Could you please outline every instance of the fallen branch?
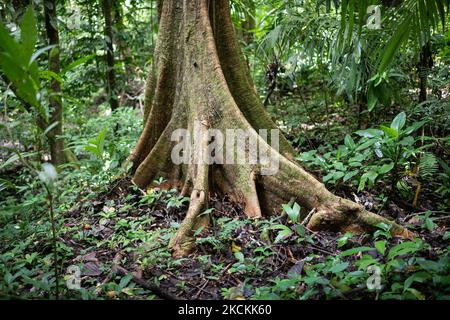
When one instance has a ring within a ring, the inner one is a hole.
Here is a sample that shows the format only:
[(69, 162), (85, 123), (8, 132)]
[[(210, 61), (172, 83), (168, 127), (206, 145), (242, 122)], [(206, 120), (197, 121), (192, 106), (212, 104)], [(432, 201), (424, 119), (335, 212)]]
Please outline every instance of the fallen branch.
[(131, 274), (133, 278), (132, 278), (135, 283), (139, 285), (143, 288), (148, 290), (152, 292), (157, 296), (162, 299), (169, 300), (184, 300), (167, 292), (162, 289), (158, 286), (154, 284), (149, 283), (144, 279), (142, 278), (140, 270), (133, 272), (131, 272), (124, 268), (119, 265), (122, 256), (119, 252), (113, 259), (113, 264), (111, 270), (112, 272), (122, 276), (126, 276)]

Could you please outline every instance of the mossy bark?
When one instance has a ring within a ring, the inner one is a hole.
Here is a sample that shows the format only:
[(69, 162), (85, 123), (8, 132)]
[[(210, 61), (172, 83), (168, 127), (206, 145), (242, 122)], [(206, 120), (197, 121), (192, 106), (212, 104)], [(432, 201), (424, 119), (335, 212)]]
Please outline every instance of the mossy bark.
[[(145, 126), (137, 144), (130, 157), (134, 169), (134, 183), (143, 188), (149, 186), (156, 177), (163, 176), (167, 179), (166, 187), (178, 187), (183, 193), (192, 195), (187, 215), (180, 228), (169, 244), (175, 255), (180, 256), (189, 253), (194, 246), (193, 233), (202, 225), (208, 224), (207, 218), (201, 214), (207, 205), (210, 192), (229, 195), (234, 201), (243, 203), (247, 217), (255, 218), (276, 213), (282, 203), (288, 203), (292, 198), (307, 210), (316, 209), (307, 227), (317, 230), (323, 229), (365, 231), (370, 229), (380, 222), (393, 224), (393, 234), (411, 236), (408, 231), (348, 200), (333, 195), (323, 185), (292, 160), (293, 149), (284, 137), (280, 137), (279, 151), (270, 148), (270, 140), (266, 141), (257, 133), (259, 129), (272, 129), (276, 127), (257, 96), (231, 21), (229, 0), (164, 0), (159, 2), (160, 14), (160, 28), (153, 65), (148, 78), (145, 105)], [(171, 160), (171, 151), (177, 142), (171, 140), (172, 131), (185, 127), (191, 133), (196, 123), (201, 123), (200, 152), (206, 152), (208, 140), (204, 135), (207, 129), (215, 129), (225, 133), (227, 129), (240, 129), (245, 131), (279, 161), (279, 172), (273, 175), (261, 175), (261, 164), (207, 164), (175, 165)]]

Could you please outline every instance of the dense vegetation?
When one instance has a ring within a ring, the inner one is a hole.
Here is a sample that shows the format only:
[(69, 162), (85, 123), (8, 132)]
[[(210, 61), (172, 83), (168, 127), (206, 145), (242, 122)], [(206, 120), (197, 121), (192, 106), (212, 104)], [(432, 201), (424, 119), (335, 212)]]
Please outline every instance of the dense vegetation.
[[(263, 0), (232, 0), (231, 5), (233, 22), (259, 97), (295, 150), (295, 159), (324, 183), (329, 190), (415, 232), (412, 240), (393, 237), (387, 224), (379, 223), (371, 233), (312, 231), (306, 226), (312, 212), (292, 201), (279, 207), (279, 215), (255, 220), (246, 219), (243, 206), (225, 196), (211, 195), (209, 207), (203, 214), (211, 216), (211, 227), (195, 230), (196, 249), (189, 257), (173, 258), (167, 246), (187, 212), (190, 199), (175, 189), (164, 189), (165, 176), (145, 190), (131, 182), (127, 160), (143, 128), (146, 80), (158, 34), (158, 8), (156, 0), (102, 1), (79, 0), (44, 0), (36, 1), (8, 1), (0, 3), (0, 104), (2, 111), (0, 118), (0, 298), (154, 299), (158, 297), (206, 299), (450, 299), (449, 229), (450, 189), (449, 140), (450, 59), (449, 2), (436, 0), (375, 1)], [(367, 5), (380, 4), (381, 28), (367, 27)], [(80, 267), (81, 289), (71, 288), (73, 266)]]

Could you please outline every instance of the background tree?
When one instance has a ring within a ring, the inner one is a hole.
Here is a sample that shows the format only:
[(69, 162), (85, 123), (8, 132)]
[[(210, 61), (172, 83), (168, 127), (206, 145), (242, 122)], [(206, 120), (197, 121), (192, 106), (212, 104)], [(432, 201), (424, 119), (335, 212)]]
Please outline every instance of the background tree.
[(48, 45), (54, 47), (49, 51), (48, 64), (48, 69), (53, 75), (50, 85), (51, 89), (49, 100), (52, 109), (50, 119), (52, 129), (48, 131), (47, 135), (49, 140), (52, 163), (55, 165), (60, 165), (66, 161), (66, 154), (68, 154), (64, 146), (64, 141), (61, 137), (63, 133), (63, 114), (62, 95), (60, 79), (57, 78), (60, 73), (60, 47), (57, 16), (57, 5), (55, 0), (46, 0), (44, 4), (45, 28), (48, 41)]
[(114, 37), (113, 30), (112, 7), (111, 0), (101, 0), (101, 1), (105, 23), (104, 26), (105, 42), (106, 48), (107, 80), (107, 92), (110, 105), (112, 110), (118, 109), (119, 105), (118, 95), (116, 85), (115, 61), (114, 54)]
[[(3, 49), (4, 58), (3, 63), (4, 72), (2, 76), (6, 83), (11, 83), (12, 89), (18, 98), (20, 98), (26, 111), (36, 115), (36, 122), (39, 129), (46, 137), (50, 148), (51, 160), (53, 164), (58, 165), (64, 163), (68, 159), (74, 159), (70, 152), (64, 148), (64, 141), (62, 137), (63, 131), (63, 112), (59, 72), (60, 71), (59, 52), (59, 39), (57, 26), (56, 5), (55, 1), (47, 1), (44, 6), (46, 27), (46, 32), (48, 39), (48, 47), (44, 48), (39, 54), (51, 49), (48, 60), (48, 70), (45, 74), (50, 80), (49, 104), (50, 106), (47, 111), (41, 95), (40, 81), (38, 67), (35, 59), (40, 55), (32, 55), (37, 41), (36, 21), (33, 12), (32, 7), (28, 7), (27, 13), (21, 20), (21, 43), (16, 43), (7, 33), (5, 29), (2, 30), (4, 38)], [(9, 60), (14, 55), (13, 50), (23, 50), (23, 56), (21, 61), (13, 61)], [(13, 2), (14, 7), (17, 11), (17, 13), (24, 12), (26, 3), (26, 2)], [(22, 81), (24, 77), (23, 73), (27, 74), (26, 81)], [(30, 59), (30, 62), (25, 60)]]

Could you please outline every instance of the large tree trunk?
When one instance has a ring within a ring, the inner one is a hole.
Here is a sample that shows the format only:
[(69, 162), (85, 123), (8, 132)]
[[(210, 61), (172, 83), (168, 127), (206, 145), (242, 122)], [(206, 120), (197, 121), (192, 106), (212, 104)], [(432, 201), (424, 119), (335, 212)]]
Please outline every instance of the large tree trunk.
[[(261, 129), (275, 129), (276, 127), (253, 90), (253, 84), (237, 40), (230, 16), (229, 0), (164, 0), (159, 3), (160, 26), (153, 65), (148, 79), (145, 103), (145, 126), (136, 146), (130, 157), (134, 170), (134, 182), (142, 188), (149, 187), (154, 179), (162, 176), (166, 178), (166, 187), (179, 187), (183, 194), (190, 194), (190, 205), (187, 214), (176, 235), (171, 239), (169, 246), (176, 256), (188, 254), (195, 244), (192, 237), (196, 229), (208, 222), (207, 216), (201, 214), (208, 204), (209, 193), (228, 194), (234, 201), (243, 203), (247, 217), (255, 218), (272, 214), (279, 210), (281, 204), (293, 199), (301, 205), (305, 215), (310, 210), (314, 210), (307, 227), (314, 230), (326, 229), (352, 231), (363, 231), (371, 229), (379, 222), (392, 223), (392, 234), (410, 236), (408, 231), (350, 201), (333, 195), (323, 185), (292, 160), (293, 149), (284, 137), (280, 137), (279, 152), (269, 146), (271, 141), (266, 142), (257, 132)], [(176, 165), (171, 160), (171, 151), (178, 141), (171, 141), (171, 135), (176, 129), (184, 128), (192, 132), (199, 123), (201, 128), (195, 142), (200, 145), (199, 152), (203, 155), (207, 154), (208, 136), (205, 129), (218, 129), (225, 134), (227, 129), (241, 129), (250, 132), (250, 136), (258, 141), (258, 145), (271, 150), (270, 156), (279, 161), (279, 171), (273, 175), (262, 175), (265, 164), (217, 164), (209, 165), (205, 163)]]

